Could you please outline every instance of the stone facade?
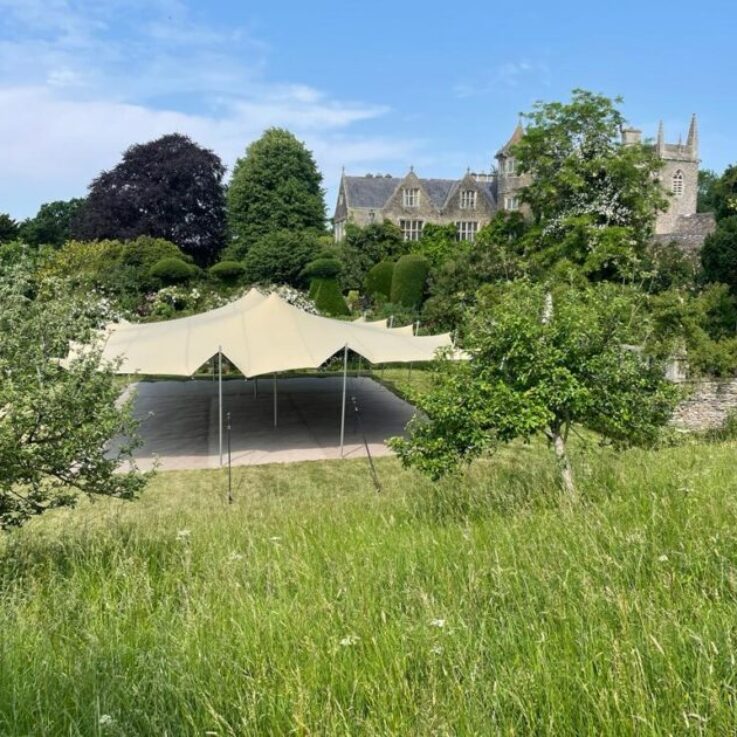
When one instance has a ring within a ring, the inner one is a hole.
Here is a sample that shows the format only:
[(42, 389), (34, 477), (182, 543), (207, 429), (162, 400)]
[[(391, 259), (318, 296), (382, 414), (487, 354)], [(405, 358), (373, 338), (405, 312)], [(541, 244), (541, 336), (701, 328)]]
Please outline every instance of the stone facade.
[[(415, 239), (426, 224), (456, 224), (460, 239), (473, 240), (475, 233), (499, 211), (526, 210), (521, 201), (521, 190), (530, 183), (529, 175), (518, 175), (512, 148), (524, 135), (523, 126), (518, 124), (509, 140), (495, 155), (496, 164), (491, 172), (484, 174), (467, 173), (460, 180), (419, 178), (412, 169), (404, 178), (387, 175), (342, 176), (333, 220), (335, 237), (339, 242), (345, 236), (345, 225), (349, 222), (361, 226), (390, 220), (402, 228), (407, 240)], [(654, 146), (664, 163), (659, 179), (669, 196), (669, 210), (658, 215), (655, 226), (656, 240), (675, 244), (691, 253), (698, 250), (707, 234), (713, 231), (715, 224), (712, 214), (696, 214), (699, 163), (697, 121), (693, 115), (686, 142), (666, 143), (662, 122)], [(632, 145), (641, 143), (641, 132), (633, 128), (622, 129), (622, 145)], [(417, 192), (417, 198), (408, 193)]]
[(722, 428), (731, 412), (737, 412), (737, 379), (705, 379), (700, 381), (688, 382), (682, 384), (690, 389), (690, 394), (675, 410), (671, 423), (676, 428), (682, 430), (700, 432)]

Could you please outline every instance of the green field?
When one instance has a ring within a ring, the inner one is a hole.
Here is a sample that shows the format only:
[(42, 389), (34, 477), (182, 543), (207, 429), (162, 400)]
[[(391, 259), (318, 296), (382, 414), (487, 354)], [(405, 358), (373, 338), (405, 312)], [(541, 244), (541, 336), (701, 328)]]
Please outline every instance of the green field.
[(469, 477), (434, 486), (387, 458), (378, 462), (384, 493), (373, 491), (364, 461), (348, 461), (236, 469), (234, 505), (226, 504), (224, 474), (206, 471), (159, 474), (138, 503), (102, 502), (50, 514), (0, 542), (0, 735), (25, 736), (122, 735), (634, 735), (733, 734), (737, 732), (737, 445), (696, 443), (655, 452), (631, 451), (618, 456), (596, 447), (574, 449), (584, 501), (572, 510), (559, 502), (548, 452), (540, 446), (517, 446), (492, 462), (475, 465)]

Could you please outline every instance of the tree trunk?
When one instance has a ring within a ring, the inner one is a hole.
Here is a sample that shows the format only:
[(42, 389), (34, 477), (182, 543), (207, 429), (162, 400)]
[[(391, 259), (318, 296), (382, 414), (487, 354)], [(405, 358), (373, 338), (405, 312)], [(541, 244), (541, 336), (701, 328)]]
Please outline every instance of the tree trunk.
[(551, 431), (551, 441), (553, 446), (561, 477), (563, 487), (569, 499), (573, 501), (577, 499), (577, 492), (575, 486), (573, 472), (566, 450), (566, 440), (559, 428)]

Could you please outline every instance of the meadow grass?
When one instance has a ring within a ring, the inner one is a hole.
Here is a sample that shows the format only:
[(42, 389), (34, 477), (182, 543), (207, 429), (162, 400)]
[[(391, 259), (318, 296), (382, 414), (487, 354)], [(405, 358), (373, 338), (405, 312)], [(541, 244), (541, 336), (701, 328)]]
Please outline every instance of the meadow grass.
[(574, 450), (584, 501), (574, 509), (560, 503), (550, 456), (544, 446), (515, 446), (493, 460), (474, 465), (468, 474), (434, 486), (389, 458), (377, 462), (384, 492), (375, 493), (363, 460), (236, 468), (234, 505), (226, 504), (224, 474), (210, 471), (161, 473), (137, 503), (100, 502), (50, 514), (0, 542), (0, 735), (80, 735), (630, 735), (733, 734), (737, 732), (737, 487), (734, 470), (737, 445), (695, 443), (677, 448), (622, 453), (580, 446)]

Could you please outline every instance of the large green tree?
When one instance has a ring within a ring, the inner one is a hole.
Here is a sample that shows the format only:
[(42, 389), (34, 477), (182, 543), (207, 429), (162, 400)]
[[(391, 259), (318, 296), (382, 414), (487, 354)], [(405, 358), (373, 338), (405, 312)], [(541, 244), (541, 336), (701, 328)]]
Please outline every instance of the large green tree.
[(109, 239), (129, 240), (142, 235), (170, 240), (202, 266), (215, 261), (225, 242), (225, 197), (222, 179), (226, 169), (217, 155), (179, 134), (171, 134), (150, 142), (132, 146), (124, 153), (122, 161), (111, 170), (101, 173), (90, 185), (88, 197), (73, 225), (73, 235), (80, 240)]
[(230, 257), (242, 259), (250, 247), (267, 234), (280, 230), (325, 230), (325, 205), (321, 186), (322, 178), (311, 152), (288, 130), (273, 128), (266, 131), (262, 137), (248, 146), (245, 156), (237, 160), (228, 189), (227, 204), (231, 244), (229, 250)]
[(655, 439), (658, 428), (668, 420), (676, 397), (676, 389), (665, 380), (661, 363), (632, 346), (647, 338), (647, 315), (638, 293), (609, 284), (588, 285), (584, 288), (559, 287), (551, 293), (546, 286), (523, 280), (485, 289), (469, 318), (466, 345), (471, 357), (468, 362), (445, 362), (434, 389), (417, 399), (424, 416), (411, 422), (409, 438), (392, 441), (402, 461), (438, 478), (464, 461), (468, 462), (501, 444), (517, 439), (528, 440), (539, 433), (549, 441), (559, 465), (561, 481), (570, 498), (577, 494), (567, 447), (569, 432), (578, 425), (590, 428), (619, 445), (645, 444)]
[(66, 201), (54, 201), (42, 204), (38, 212), (35, 216), (24, 221), (20, 227), (20, 237), (23, 241), (32, 246), (51, 245), (58, 248), (71, 238), (72, 226), (75, 219), (79, 214), (85, 202), (84, 198), (76, 198)]
[(614, 100), (583, 90), (574, 90), (571, 102), (537, 103), (525, 117), (528, 124), (521, 140), (511, 148), (520, 175), (529, 175), (529, 182), (522, 192), (522, 200), (528, 205), (536, 225), (529, 233), (528, 246), (532, 264), (544, 271), (565, 262), (580, 270), (590, 279), (639, 279), (639, 269), (652, 236), (656, 213), (667, 206), (667, 199), (657, 177), (662, 164), (653, 147), (639, 143), (622, 145), (621, 131), (625, 121)]
[(277, 284), (287, 284), (297, 287), (304, 287), (307, 283), (307, 278), (304, 273), (304, 268), (318, 256), (322, 246), (319, 235), (313, 231), (298, 231), (280, 230), (268, 234), (262, 237), (250, 248), (243, 261), (245, 281), (252, 283)]
[(19, 233), (19, 227), (17, 222), (9, 215), (5, 213), (0, 213), (0, 244), (10, 242), (16, 239)]
[(726, 284), (735, 295), (737, 295), (737, 214), (718, 221), (716, 231), (706, 237), (700, 254), (704, 275), (708, 281)]
[[(71, 295), (59, 282), (46, 284), (43, 294), (36, 292), (33, 269), (21, 258), (0, 274), (0, 529), (21, 525), (31, 517), (56, 507), (73, 505), (80, 494), (131, 499), (141, 492), (146, 478), (132, 470), (120, 470), (121, 463), (130, 459), (135, 437), (135, 425), (128, 404), (118, 405), (119, 391), (111, 367), (100, 366), (98, 349), (83, 351), (63, 369), (58, 360), (68, 354), (70, 341), (90, 341), (105, 317), (100, 303), (76, 293)], [(110, 441), (122, 438), (113, 449)]]
[(347, 224), (345, 236), (338, 246), (341, 261), (345, 265), (340, 279), (345, 289), (362, 289), (369, 271), (374, 265), (384, 260), (393, 260), (408, 252), (410, 243), (403, 241), (400, 229), (390, 221), (386, 220), (380, 223), (376, 223), (361, 227), (351, 223)]

